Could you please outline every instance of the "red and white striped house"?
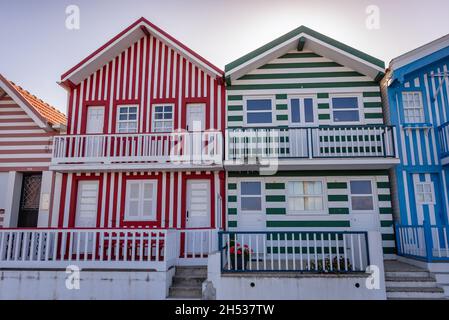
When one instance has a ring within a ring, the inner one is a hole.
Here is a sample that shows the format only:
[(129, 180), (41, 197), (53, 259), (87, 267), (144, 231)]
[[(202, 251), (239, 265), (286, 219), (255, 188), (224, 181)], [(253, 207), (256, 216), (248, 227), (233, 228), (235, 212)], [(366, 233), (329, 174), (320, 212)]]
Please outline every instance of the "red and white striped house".
[(52, 185), (54, 174), (49, 170), (52, 154), (53, 137), (59, 134), (64, 129), (66, 121), (65, 115), (6, 78), (0, 74), (0, 227), (10, 228), (39, 227), (46, 227), (52, 214), (50, 203), (52, 199)]

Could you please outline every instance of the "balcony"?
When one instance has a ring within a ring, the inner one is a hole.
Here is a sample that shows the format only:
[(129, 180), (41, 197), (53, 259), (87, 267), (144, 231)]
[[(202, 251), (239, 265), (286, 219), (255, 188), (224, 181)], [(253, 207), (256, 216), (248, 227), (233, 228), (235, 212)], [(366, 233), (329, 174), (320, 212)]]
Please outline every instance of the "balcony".
[(59, 136), (54, 138), (53, 155), (51, 169), (60, 171), (119, 170), (179, 170), (183, 169), (200, 170), (222, 168), (222, 154), (223, 150), (222, 133), (218, 131), (206, 131), (204, 132), (184, 132), (137, 134), (74, 135)]
[(366, 125), (362, 126), (332, 126), (308, 128), (241, 128), (227, 129), (227, 138), (225, 168), (229, 170), (260, 170), (264, 168), (271, 170), (281, 169), (286, 170), (348, 169), (387, 169), (399, 163), (394, 127), (382, 125)]

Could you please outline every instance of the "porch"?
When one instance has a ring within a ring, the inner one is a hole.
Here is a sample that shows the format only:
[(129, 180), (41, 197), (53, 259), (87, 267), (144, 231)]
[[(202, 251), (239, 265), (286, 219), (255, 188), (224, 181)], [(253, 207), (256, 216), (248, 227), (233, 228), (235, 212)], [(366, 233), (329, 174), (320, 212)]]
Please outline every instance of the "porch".
[(187, 230), (165, 229), (145, 229), (0, 229), (0, 269), (9, 269), (14, 268), (35, 270), (44, 269), (64, 269), (70, 265), (75, 265), (80, 268), (93, 269), (133, 269), (161, 271), (168, 271), (172, 266), (181, 265), (206, 265), (208, 255), (217, 249), (217, 229), (191, 229)]
[(383, 125), (365, 125), (361, 126), (340, 126), (269, 128), (235, 128), (227, 129), (226, 134), (227, 139), (226, 150), (225, 168), (229, 170), (254, 169), (263, 166), (278, 166), (282, 169), (289, 170), (312, 170), (326, 166), (343, 169), (347, 168), (358, 169), (368, 168), (373, 169), (387, 169), (399, 163), (397, 152), (396, 139), (394, 127)]
[(100, 171), (117, 170), (161, 169), (168, 170), (173, 169), (177, 170), (185, 168), (194, 169), (209, 169), (220, 168), (222, 163), (223, 142), (221, 131), (192, 132), (180, 131), (181, 132), (163, 133), (128, 134), (105, 134), (71, 135), (58, 136), (54, 138), (53, 147), (53, 154), (51, 166), (51, 170), (65, 171), (102, 170)]

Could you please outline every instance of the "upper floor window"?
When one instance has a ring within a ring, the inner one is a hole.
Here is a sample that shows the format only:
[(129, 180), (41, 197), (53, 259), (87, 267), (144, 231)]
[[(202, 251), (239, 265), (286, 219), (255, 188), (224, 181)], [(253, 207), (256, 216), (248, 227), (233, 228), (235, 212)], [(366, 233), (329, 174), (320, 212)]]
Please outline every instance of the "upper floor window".
[(117, 133), (136, 133), (138, 128), (138, 105), (127, 105), (125, 106), (119, 106), (117, 116)]
[(156, 220), (156, 208), (157, 180), (128, 180), (126, 184), (125, 211), (125, 221), (149, 221)]
[(315, 124), (316, 120), (314, 108), (314, 102), (313, 98), (309, 97), (292, 97), (289, 101), (290, 105), (291, 119), (291, 125), (298, 125)]
[(288, 213), (294, 214), (307, 213), (324, 213), (324, 194), (323, 181), (289, 181), (288, 184), (287, 196), (288, 208)]
[(331, 98), (333, 122), (340, 123), (346, 123), (359, 122), (361, 121), (360, 104), (359, 97), (355, 96), (346, 96), (338, 95), (340, 96), (335, 96)]
[(173, 131), (173, 105), (154, 105), (153, 108), (153, 116), (152, 131), (155, 132), (169, 132)]
[(434, 190), (433, 183), (431, 182), (417, 182), (415, 185), (415, 195), (417, 203), (418, 204), (422, 205), (427, 204), (433, 204), (435, 203), (434, 196)]
[(273, 98), (266, 98), (258, 97), (256, 98), (248, 98), (245, 100), (246, 110), (246, 124), (254, 125), (257, 124), (272, 124), (272, 112)]
[(404, 119), (405, 123), (421, 123), (425, 122), (425, 120), (421, 92), (403, 92), (402, 94), (404, 114)]
[(350, 187), (351, 205), (352, 211), (366, 212), (370, 212), (374, 210), (374, 200), (372, 184), (372, 180), (351, 180), (350, 183)]

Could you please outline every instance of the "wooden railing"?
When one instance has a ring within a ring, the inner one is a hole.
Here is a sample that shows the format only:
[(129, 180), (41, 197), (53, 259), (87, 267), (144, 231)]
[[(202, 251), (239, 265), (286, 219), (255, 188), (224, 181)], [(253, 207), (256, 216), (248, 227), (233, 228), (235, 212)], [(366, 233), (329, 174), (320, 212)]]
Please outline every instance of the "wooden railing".
[(431, 225), (424, 221), (423, 225), (395, 225), (398, 255), (426, 261), (430, 262), (435, 261), (449, 261), (449, 226), (445, 225)]
[(313, 272), (317, 273), (326, 272), (346, 273), (353, 272), (365, 272), (369, 262), (368, 240), (366, 232), (333, 232), (319, 231), (313, 232), (306, 231), (302, 232), (219, 232), (219, 247), (221, 254), (221, 260), (222, 272)]
[(54, 137), (52, 164), (91, 163), (122, 163), (135, 162), (182, 163), (186, 162), (203, 164), (212, 163), (221, 163), (223, 148), (222, 133), (218, 131), (184, 132), (137, 134), (115, 134), (93, 135), (65, 135)]
[(227, 129), (227, 139), (226, 160), (241, 160), (253, 158), (365, 158), (396, 157), (395, 134), (393, 127), (382, 125), (366, 125), (362, 126), (330, 126), (310, 128), (237, 128)]
[(0, 268), (65, 268), (69, 265), (76, 265), (82, 268), (132, 268), (163, 271), (176, 264), (192, 264), (189, 260), (201, 259), (196, 263), (204, 263), (204, 259), (213, 251), (217, 250), (217, 231), (209, 229), (179, 230), (169, 229), (54, 229), (0, 229)]
[(438, 127), (438, 133), (440, 142), (441, 154), (442, 157), (448, 157), (449, 155), (449, 122), (447, 122)]

